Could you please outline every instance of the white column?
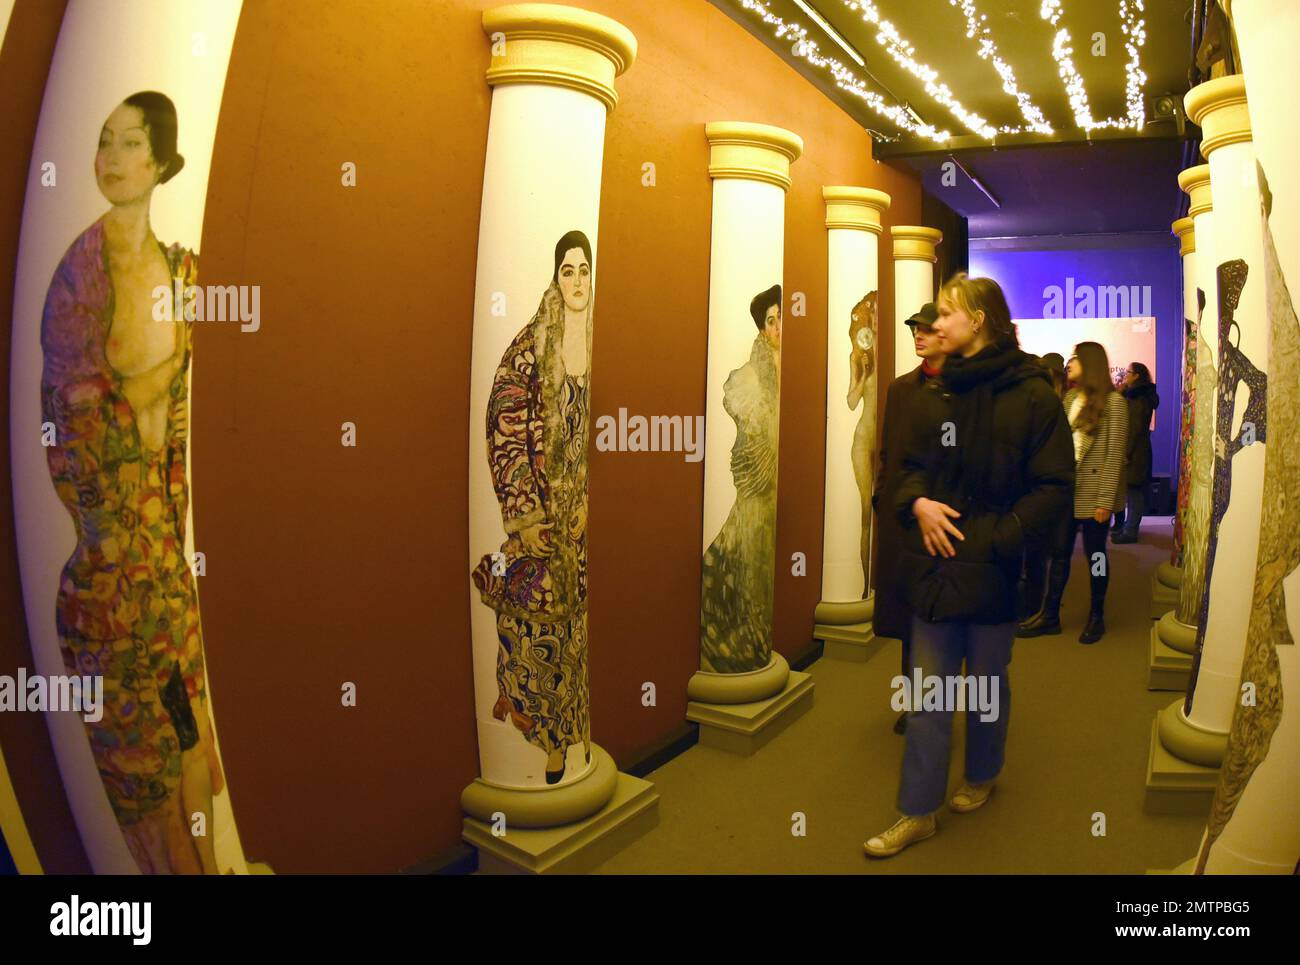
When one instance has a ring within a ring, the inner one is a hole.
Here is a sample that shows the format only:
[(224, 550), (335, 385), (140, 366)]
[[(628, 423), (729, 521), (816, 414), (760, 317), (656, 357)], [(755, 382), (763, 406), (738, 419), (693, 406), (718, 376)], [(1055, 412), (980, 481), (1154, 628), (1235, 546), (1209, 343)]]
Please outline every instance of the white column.
[[(1179, 187), (1189, 195), (1195, 254), (1191, 254), (1193, 274), (1188, 280), (1186, 258), (1184, 262), (1184, 304), (1196, 331), (1192, 437), (1187, 469), (1188, 489), (1185, 505), (1181, 507), (1182, 539), (1182, 570), (1176, 607), (1162, 615), (1155, 628), (1159, 640), (1172, 649), (1189, 656), (1195, 653), (1199, 613), (1205, 585), (1205, 569), (1214, 455), (1214, 423), (1218, 334), (1212, 203), (1209, 165), (1203, 164), (1182, 171), (1178, 178)], [(1180, 698), (1161, 712), (1161, 740), (1177, 757), (1214, 767), (1222, 757), (1223, 735), (1190, 729), (1181, 712), (1184, 701)]]
[[(1237, 75), (1211, 80), (1192, 89), (1186, 97), (1189, 117), (1203, 128), (1202, 152), (1210, 167), (1213, 200), (1218, 317), (1217, 388), (1214, 399), (1214, 461), (1206, 558), (1206, 584), (1201, 606), (1196, 659), (1183, 713), (1194, 728), (1226, 737), (1237, 698), (1259, 537), (1265, 445), (1264, 410), (1258, 406), (1268, 364), (1269, 338), (1264, 289), (1265, 270), (1259, 212), (1260, 196), (1243, 79)], [(1228, 317), (1231, 277), (1246, 273), (1238, 304)]]
[(894, 378), (899, 377), (917, 366), (912, 335), (904, 323), (924, 305), (933, 301), (938, 290), (933, 268), (937, 261), (936, 246), (942, 239), (942, 233), (937, 229), (920, 226), (894, 226), (890, 229), (893, 242), (894, 272)]
[(1171, 231), (1178, 237), (1182, 267), (1183, 320), (1182, 365), (1180, 371), (1180, 418), (1178, 474), (1179, 486), (1176, 503), (1175, 536), (1168, 565), (1178, 572), (1175, 579), (1181, 581), (1184, 538), (1184, 513), (1190, 493), (1191, 440), (1194, 424), (1197, 301), (1196, 248), (1193, 218), (1189, 216), (1177, 220), (1171, 226)]
[[(469, 415), (469, 597), (481, 777), (461, 794), (467, 813), (488, 822), (498, 810), (507, 815), (510, 828), (572, 823), (599, 810), (612, 795), (618, 774), (607, 754), (590, 741), (585, 582), (577, 578), (586, 566), (586, 446), (578, 456), (564, 457), (563, 423), (575, 418), (590, 424), (590, 395), (561, 420), (558, 408), (569, 376), (591, 389), (591, 336), (597, 305), (597, 237), (606, 117), (617, 102), (614, 79), (633, 63), (637, 43), (628, 29), (608, 18), (562, 5), (518, 4), (484, 11), (482, 24), (492, 52), (486, 78), (492, 89), (478, 241)], [(557, 693), (545, 693), (535, 683), (544, 673), (561, 679)], [(534, 571), (548, 600), (525, 591)], [(502, 364), (520, 374), (514, 392)], [(552, 548), (549, 556), (530, 543), (539, 539)], [(497, 417), (502, 405), (513, 407), (514, 416)], [(574, 231), (582, 234), (591, 249), (588, 257)], [(540, 450), (547, 464), (529, 457), (529, 450)]]
[[(724, 704), (750, 702), (781, 692), (789, 675), (788, 664), (770, 646), (775, 569), (775, 495), (779, 415), (779, 328), (785, 305), (779, 302), (775, 328), (750, 314), (756, 296), (782, 284), (785, 201), (790, 165), (802, 154), (803, 144), (797, 134), (767, 125), (738, 122), (707, 123), (713, 191), (710, 273), (701, 617), (701, 670), (692, 677), (687, 692), (694, 701)], [(777, 367), (774, 383), (771, 365), (774, 357)]]
[(1201, 866), (1210, 873), (1294, 873), (1300, 844), (1297, 803), (1300, 799), (1300, 665), (1294, 640), (1300, 636), (1300, 542), (1293, 513), (1300, 500), (1300, 470), (1295, 462), (1300, 443), (1300, 331), (1292, 295), (1300, 288), (1300, 188), (1292, 170), (1300, 139), (1294, 120), (1295, 93), (1300, 87), (1300, 66), (1294, 56), (1294, 39), (1300, 35), (1300, 8), (1284, 0), (1238, 0), (1227, 4), (1241, 50), (1261, 189), (1265, 200), (1263, 276), (1271, 338), (1268, 372), (1268, 441), (1263, 480), (1264, 519), (1261, 527), (1241, 683), (1255, 686), (1255, 703), (1237, 701), (1222, 776), (1210, 814)]
[[(43, 309), (56, 267), (69, 249), (112, 205), (92, 174), (99, 132), (124, 99), (140, 91), (159, 91), (174, 103), (177, 122), (177, 149), (185, 161), (174, 177), (153, 187), (148, 213), (151, 230), (163, 246), (177, 244), (199, 257), (209, 173), (223, 89), (242, 3), (148, 0), (122, 5), (73, 0), (65, 11), (47, 82), (32, 153), (16, 269), (10, 386), (11, 449), (17, 546), (34, 664), (27, 672), (49, 677), (66, 674), (55, 620), (61, 573), (79, 544), (98, 554), (107, 534), (79, 540), (69, 512), (54, 489), (41, 430), (42, 343)], [(81, 714), (55, 712), (46, 716), (56, 757), (50, 779), (62, 782), (87, 855), (96, 874), (135, 874), (139, 869), (109, 802)], [(210, 833), (218, 870), (246, 871), (227, 789), (213, 798)], [(90, 304), (110, 281), (102, 277), (81, 277), (86, 345), (93, 345), (92, 322), (100, 306)], [(109, 375), (104, 355), (84, 357), (84, 385)], [(178, 594), (200, 596), (198, 585), (184, 586), (178, 577), (157, 577)], [(194, 559), (193, 502), (188, 503), (185, 554)], [(118, 478), (100, 478), (94, 497), (119, 484)], [(221, 706), (207, 679), (207, 708)], [(188, 500), (191, 484), (187, 444), (184, 497)], [(189, 398), (189, 372), (178, 383)], [(117, 706), (109, 706), (105, 718), (116, 716)], [(213, 730), (219, 758), (219, 731)], [(111, 569), (98, 575), (117, 578)]]
[(822, 595), (815, 617), (818, 624), (850, 625), (863, 623), (871, 618), (870, 582), (871, 498), (874, 480), (877, 421), (876, 399), (879, 322), (878, 272), (880, 216), (891, 204), (888, 194), (868, 188), (848, 186), (823, 187), (828, 243), (827, 402), (822, 579)]

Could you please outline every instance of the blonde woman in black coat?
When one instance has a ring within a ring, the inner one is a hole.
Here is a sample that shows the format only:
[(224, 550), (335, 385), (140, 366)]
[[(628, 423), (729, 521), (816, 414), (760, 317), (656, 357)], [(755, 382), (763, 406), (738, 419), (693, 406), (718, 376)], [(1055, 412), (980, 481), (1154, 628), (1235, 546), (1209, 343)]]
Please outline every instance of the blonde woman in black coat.
[(960, 703), (966, 714), (965, 781), (948, 802), (959, 814), (985, 806), (1004, 764), (1011, 694), (1008, 672), (1017, 623), (1016, 591), (1025, 543), (1042, 537), (1068, 505), (1073, 469), (1070, 436), (1064, 412), (1046, 371), (1021, 349), (1005, 298), (996, 281), (959, 274), (941, 288), (935, 329), (947, 358), (940, 374), (941, 391), (916, 393), (906, 428), (902, 464), (891, 507), (904, 530), (898, 569), (912, 618), (912, 680), (977, 681), (991, 706), (977, 711), (963, 700), (922, 701), (905, 676), (896, 680), (908, 711), (904, 757), (897, 806), (902, 818), (863, 844), (867, 856), (888, 857), (936, 833), (938, 812), (946, 796), (954, 712)]

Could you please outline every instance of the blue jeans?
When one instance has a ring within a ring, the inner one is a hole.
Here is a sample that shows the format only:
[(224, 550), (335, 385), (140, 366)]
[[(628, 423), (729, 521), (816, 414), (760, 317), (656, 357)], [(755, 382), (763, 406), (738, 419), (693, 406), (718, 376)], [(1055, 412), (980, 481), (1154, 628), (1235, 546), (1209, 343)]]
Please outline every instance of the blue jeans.
[[(997, 689), (997, 714), (993, 720), (982, 720), (978, 709), (967, 702), (965, 777), (971, 784), (992, 781), (1002, 771), (1011, 700), (1008, 672), (1017, 625), (1015, 621), (995, 625), (957, 622), (929, 623), (913, 616), (911, 650), (913, 666), (921, 671), (922, 679), (937, 677), (943, 680), (961, 675), (964, 659), (967, 675), (985, 679), (985, 692), (991, 698), (993, 686)], [(906, 816), (923, 816), (938, 810), (943, 803), (947, 786), (954, 707), (945, 703), (944, 710), (909, 710), (898, 809)]]

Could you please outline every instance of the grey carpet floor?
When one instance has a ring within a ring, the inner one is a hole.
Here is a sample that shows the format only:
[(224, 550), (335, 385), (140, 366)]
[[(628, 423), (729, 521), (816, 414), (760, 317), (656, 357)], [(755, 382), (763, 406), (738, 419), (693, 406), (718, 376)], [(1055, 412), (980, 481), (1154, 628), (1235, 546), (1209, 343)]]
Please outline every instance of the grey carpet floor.
[[(1151, 571), (1168, 556), (1171, 539), (1167, 518), (1145, 520), (1140, 544), (1112, 547), (1106, 637), (1091, 647), (1076, 642), (1088, 605), (1087, 572), (1077, 549), (1062, 614), (1063, 635), (1016, 641), (1011, 668), (1012, 708), (1005, 768), (990, 803), (965, 816), (941, 810), (938, 835), (888, 860), (866, 859), (861, 842), (893, 823), (904, 739), (893, 734), (890, 681), (899, 671), (899, 644), (887, 640), (865, 664), (821, 659), (809, 668), (815, 683), (814, 706), (753, 756), (742, 757), (697, 745), (647, 776), (660, 793), (658, 826), (596, 869), (603, 874), (934, 873), (1134, 873), (1175, 867), (1196, 853), (1205, 816), (1147, 815), (1143, 810), (1145, 775), (1153, 715), (1179, 695), (1146, 691)], [(964, 728), (957, 714), (949, 794), (960, 784)], [(806, 835), (793, 835), (794, 813), (805, 815)], [(1097, 814), (1104, 815), (1105, 835), (1094, 834)]]

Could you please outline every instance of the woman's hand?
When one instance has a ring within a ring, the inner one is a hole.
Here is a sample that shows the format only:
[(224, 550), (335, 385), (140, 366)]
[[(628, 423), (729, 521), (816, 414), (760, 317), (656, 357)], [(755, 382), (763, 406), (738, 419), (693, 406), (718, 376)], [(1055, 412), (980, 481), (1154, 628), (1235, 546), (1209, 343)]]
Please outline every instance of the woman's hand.
[(1111, 510), (1099, 507), (1094, 510), (1094, 520), (1098, 523), (1106, 523), (1109, 521), (1111, 514)]
[(554, 548), (550, 541), (550, 529), (554, 524), (553, 520), (546, 519), (538, 523), (520, 530), (518, 534), (528, 556), (546, 558), (553, 554)]
[(913, 501), (912, 511), (920, 527), (925, 547), (931, 556), (941, 555), (946, 558), (954, 557), (956, 552), (948, 536), (954, 536), (959, 540), (964, 541), (964, 537), (950, 520), (962, 516), (959, 512), (946, 504), (923, 497)]

